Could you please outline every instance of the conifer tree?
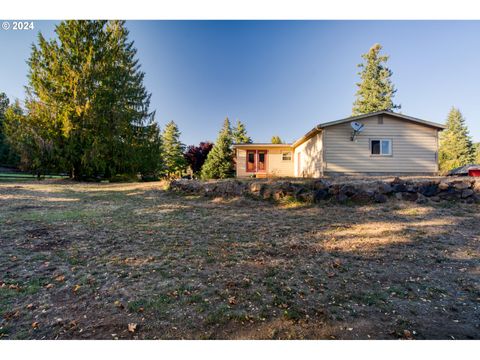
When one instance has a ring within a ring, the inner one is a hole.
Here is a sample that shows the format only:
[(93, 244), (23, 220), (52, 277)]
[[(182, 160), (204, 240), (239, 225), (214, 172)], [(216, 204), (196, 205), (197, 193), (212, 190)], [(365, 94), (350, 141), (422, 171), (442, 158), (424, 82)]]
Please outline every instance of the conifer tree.
[(170, 176), (177, 174), (177, 175), (181, 175), (181, 173), (186, 167), (186, 161), (183, 154), (185, 149), (185, 145), (180, 142), (180, 132), (175, 122), (171, 120), (166, 126), (162, 135), (163, 151), (162, 153), (164, 165), (166, 173)]
[(476, 151), (475, 163), (478, 164), (480, 164), (480, 143), (476, 143), (475, 145)]
[(224, 121), (223, 127), (220, 131), (215, 143), (212, 149), (209, 153), (201, 171), (201, 177), (204, 179), (222, 179), (232, 177), (234, 174), (233, 155), (232, 146), (232, 133), (229, 119), (227, 117)]
[(272, 144), (281, 144), (283, 143), (282, 139), (278, 136), (274, 135), (276, 136), (272, 136), (271, 141)]
[(137, 141), (137, 151), (136, 149), (137, 156), (136, 163), (143, 180), (156, 180), (164, 173), (163, 152), (162, 137), (159, 126), (155, 123), (148, 126), (143, 126), (138, 128), (138, 133), (135, 137)]
[(381, 55), (382, 46), (379, 44), (374, 44), (367, 53), (362, 55), (364, 62), (358, 65), (361, 70), (359, 73), (361, 80), (357, 85), (356, 99), (353, 106), (352, 115), (359, 115), (384, 110), (391, 111), (395, 109), (400, 109), (400, 105), (393, 104), (393, 98), (396, 92), (394, 86), (391, 81), (392, 71), (385, 65), (389, 58), (387, 55)]
[(446, 124), (447, 128), (440, 133), (439, 160), (439, 166), (441, 171), (447, 171), (452, 169), (458, 167), (473, 163), (475, 155), (474, 149), (465, 120), (459, 109), (452, 107), (448, 115)]
[(150, 96), (143, 84), (144, 73), (140, 69), (133, 44), (128, 38), (128, 31), (124, 25), (124, 21), (63, 21), (55, 28), (56, 36), (53, 40), (47, 40), (39, 33), (38, 43), (33, 46), (29, 62), (29, 82), (25, 116), (34, 128), (43, 128), (48, 137), (45, 141), (50, 142), (61, 159), (62, 166), (75, 178), (99, 176), (109, 177), (116, 174), (138, 172), (136, 149), (139, 140), (134, 137), (144, 132), (137, 129), (151, 126), (154, 121), (154, 114), (149, 112)]
[(244, 124), (239, 120), (237, 120), (235, 128), (232, 131), (232, 135), (233, 143), (237, 144), (246, 143), (252, 143), (252, 142), (251, 138), (247, 135), (247, 132)]

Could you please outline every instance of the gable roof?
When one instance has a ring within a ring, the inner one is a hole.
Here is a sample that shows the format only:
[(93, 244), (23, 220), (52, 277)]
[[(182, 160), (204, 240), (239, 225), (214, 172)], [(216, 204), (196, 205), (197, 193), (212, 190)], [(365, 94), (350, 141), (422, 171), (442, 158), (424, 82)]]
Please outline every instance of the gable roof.
[(445, 125), (425, 120), (397, 113), (390, 111), (379, 111), (371, 113), (348, 117), (343, 119), (333, 121), (319, 124), (318, 127), (323, 128), (347, 122), (349, 122), (369, 117), (374, 116), (387, 114), (386, 115), (417, 123), (440, 129), (445, 129), (446, 127)]
[(446, 128), (445, 125), (421, 119), (397, 113), (390, 111), (380, 111), (376, 112), (354, 116), (349, 117), (342, 119), (319, 124), (311, 130), (306, 134), (292, 144), (294, 148), (318, 133), (324, 128), (331, 126), (363, 119), (366, 118), (379, 115), (386, 115), (398, 118), (404, 120), (428, 126), (442, 130)]

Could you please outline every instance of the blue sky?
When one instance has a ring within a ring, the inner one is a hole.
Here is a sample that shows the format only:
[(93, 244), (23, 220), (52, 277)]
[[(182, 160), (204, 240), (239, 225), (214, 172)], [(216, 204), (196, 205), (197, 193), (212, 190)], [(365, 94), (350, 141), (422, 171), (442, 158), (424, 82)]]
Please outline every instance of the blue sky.
[[(131, 39), (135, 41), (147, 88), (152, 94), (152, 109), (156, 110), (157, 120), (162, 127), (171, 119), (179, 125), (184, 144), (195, 144), (204, 140), (214, 141), (225, 116), (234, 121), (238, 119), (245, 123), (251, 137), (258, 142), (269, 141), (272, 135), (278, 135), (286, 141), (293, 141), (319, 123), (339, 119), (350, 115), (358, 78), (356, 65), (361, 61), (360, 55), (368, 50), (372, 44), (379, 42), (390, 57), (388, 64), (394, 73), (392, 79), (398, 90), (394, 101), (401, 104), (403, 113), (428, 120), (443, 123), (452, 105), (461, 108), (475, 142), (480, 140), (480, 21), (127, 21)], [(0, 58), (0, 91), (6, 92), (10, 97), (23, 99), (28, 70), (26, 62), (39, 30), (47, 37), (54, 36), (54, 21), (35, 21), (35, 31), (0, 31), (2, 54)]]

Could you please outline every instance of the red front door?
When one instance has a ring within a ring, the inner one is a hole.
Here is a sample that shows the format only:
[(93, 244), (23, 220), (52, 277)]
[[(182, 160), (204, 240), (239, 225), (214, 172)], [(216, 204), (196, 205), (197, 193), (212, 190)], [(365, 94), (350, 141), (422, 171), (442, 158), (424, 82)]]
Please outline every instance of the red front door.
[(254, 150), (248, 150), (247, 153), (247, 158), (246, 171), (249, 172), (256, 172), (256, 163), (255, 159), (256, 155), (256, 151)]
[(260, 172), (265, 172), (266, 170), (266, 163), (267, 151), (258, 151), (258, 160), (257, 171)]
[(267, 166), (267, 150), (247, 150), (246, 163), (246, 171), (255, 173), (256, 172), (266, 172)]

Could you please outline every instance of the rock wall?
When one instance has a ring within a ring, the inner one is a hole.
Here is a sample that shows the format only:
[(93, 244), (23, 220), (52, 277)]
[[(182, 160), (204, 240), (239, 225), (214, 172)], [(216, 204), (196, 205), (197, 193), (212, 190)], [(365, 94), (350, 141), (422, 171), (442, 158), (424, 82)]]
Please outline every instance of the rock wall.
[(249, 196), (266, 200), (280, 201), (286, 198), (293, 198), (301, 202), (316, 203), (321, 203), (326, 201), (344, 203), (348, 202), (367, 203), (385, 203), (389, 198), (420, 203), (447, 201), (459, 201), (469, 203), (480, 203), (480, 179), (466, 177), (462, 178), (402, 180), (398, 177), (390, 181), (380, 180), (368, 180), (348, 182), (332, 183), (325, 179), (292, 181), (272, 181), (250, 180), (242, 181), (234, 179), (203, 182), (195, 180), (175, 180), (170, 183), (170, 190), (186, 193), (214, 197), (226, 197)]

